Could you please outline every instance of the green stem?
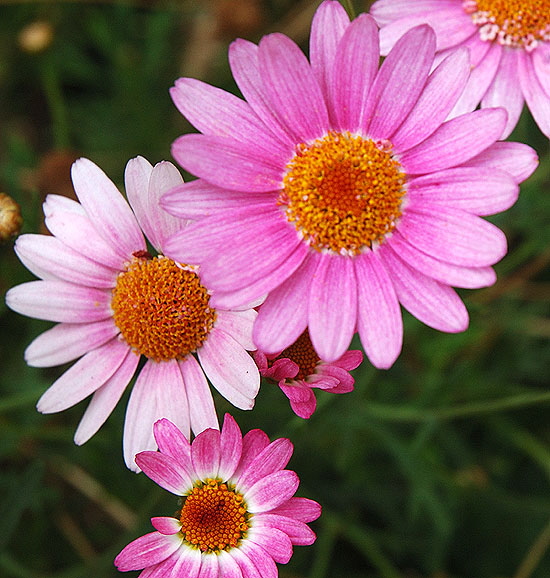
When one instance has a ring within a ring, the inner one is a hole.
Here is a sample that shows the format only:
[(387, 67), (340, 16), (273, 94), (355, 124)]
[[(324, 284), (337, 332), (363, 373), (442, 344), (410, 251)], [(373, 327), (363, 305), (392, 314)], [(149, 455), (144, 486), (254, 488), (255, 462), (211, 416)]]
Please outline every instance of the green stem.
[(514, 578), (529, 578), (539, 564), (545, 553), (550, 546), (550, 521), (549, 521), (537, 539), (531, 547), (514, 576)]
[(66, 150), (70, 148), (69, 126), (64, 98), (59, 79), (58, 72), (51, 54), (45, 54), (44, 63), (42, 69), (42, 79), (43, 87), (50, 111), (53, 137), (54, 148), (59, 149)]

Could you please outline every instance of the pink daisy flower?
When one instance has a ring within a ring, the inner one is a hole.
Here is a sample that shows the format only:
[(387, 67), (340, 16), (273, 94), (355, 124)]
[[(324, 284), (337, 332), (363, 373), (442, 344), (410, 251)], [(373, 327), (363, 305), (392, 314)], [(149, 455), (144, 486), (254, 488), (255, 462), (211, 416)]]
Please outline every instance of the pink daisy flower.
[[(234, 310), (210, 305), (210, 291), (203, 283), (197, 267), (181, 263), (164, 256), (165, 237), (183, 228), (186, 224), (161, 210), (157, 199), (167, 190), (182, 183), (181, 175), (171, 163), (161, 162), (154, 167), (142, 157), (128, 162), (125, 174), (126, 191), (131, 207), (101, 169), (87, 159), (79, 159), (72, 167), (73, 184), (80, 203), (57, 195), (49, 195), (44, 203), (45, 223), (54, 236), (27, 234), (18, 238), (15, 249), (23, 264), (41, 279), (12, 288), (5, 297), (8, 306), (21, 314), (60, 323), (34, 339), (25, 352), (27, 364), (37, 367), (50, 367), (79, 359), (40, 398), (37, 407), (42, 414), (63, 411), (93, 394), (75, 434), (75, 442), (80, 445), (94, 435), (110, 414), (136, 372), (137, 378), (129, 399), (124, 426), (124, 455), (128, 467), (135, 469), (134, 456), (138, 451), (156, 448), (152, 428), (155, 421), (167, 416), (187, 435), (218, 426), (213, 400), (206, 379), (235, 406), (250, 410), (259, 387), (259, 373), (247, 350), (255, 349), (251, 337), (256, 312), (252, 309)], [(150, 255), (143, 232), (159, 254), (156, 258)], [(141, 355), (146, 359), (142, 369), (137, 370)]]
[(358, 350), (352, 350), (345, 352), (341, 358), (330, 363), (321, 360), (313, 347), (307, 329), (292, 345), (276, 355), (272, 354), (267, 355), (261, 351), (254, 351), (253, 356), (262, 376), (277, 383), (290, 402), (293, 411), (300, 417), (307, 419), (313, 414), (316, 408), (316, 399), (313, 389), (317, 388), (336, 394), (347, 393), (353, 390), (355, 381), (349, 372), (359, 366), (363, 359), (363, 353)]
[(535, 152), (525, 144), (497, 142), (507, 122), (503, 109), (483, 109), (445, 121), (467, 83), (470, 68), (467, 49), (454, 50), (432, 71), (436, 46), (434, 31), (424, 24), (404, 34), (379, 68), (378, 28), (371, 16), (363, 14), (351, 22), (339, 2), (324, 1), (317, 10), (312, 25), (309, 62), (294, 42), (282, 34), (269, 34), (257, 45), (239, 39), (230, 46), (229, 57), (233, 75), (246, 101), (194, 79), (180, 78), (170, 92), (177, 107), (202, 134), (186, 134), (175, 141), (171, 151), (180, 164), (200, 179), (178, 186), (160, 201), (167, 210), (178, 217), (199, 219), (166, 241), (174, 259), (200, 263), (204, 280), (213, 290), (212, 303), (229, 308), (267, 295), (254, 326), (253, 341), (262, 352), (275, 355), (293, 343), (307, 328), (319, 358), (331, 362), (343, 356), (357, 330), (368, 358), (379, 368), (390, 367), (401, 351), (403, 330), (400, 305), (429, 326), (445, 332), (464, 331), (469, 323), (466, 307), (451, 286), (477, 289), (496, 282), (492, 266), (507, 253), (505, 234), (481, 217), (509, 208), (518, 196), (518, 186), (538, 165)]
[(550, 138), (550, 2), (546, 0), (378, 0), (371, 8), (371, 13), (381, 27), (380, 40), (382, 54), (387, 54), (405, 32), (421, 23), (427, 23), (434, 29), (436, 36), (437, 61), (444, 59), (455, 47), (466, 46), (470, 52), (472, 72), (461, 96), (451, 112), (452, 117), (473, 110), (480, 102), (482, 107), (504, 107), (509, 116), (501, 139), (508, 137), (516, 125), (525, 101), (542, 132)]
[(156, 531), (140, 537), (125, 547), (114, 561), (120, 571), (144, 570), (140, 576), (150, 578), (173, 576), (189, 578), (276, 578), (278, 574), (276, 563), (287, 563), (291, 557), (293, 545), (310, 545), (317, 538), (306, 523), (319, 518), (322, 509), (317, 502), (305, 498), (293, 497), (300, 481), (294, 471), (284, 469), (294, 451), (289, 439), (278, 439), (270, 443), (267, 435), (262, 430), (252, 430), (243, 437), (235, 420), (226, 413), (222, 431), (208, 429), (197, 436), (191, 444), (172, 422), (164, 418), (155, 424), (154, 431), (160, 452), (145, 451), (136, 456), (136, 462), (149, 477), (163, 488), (183, 498), (177, 518), (159, 517), (150, 519)]

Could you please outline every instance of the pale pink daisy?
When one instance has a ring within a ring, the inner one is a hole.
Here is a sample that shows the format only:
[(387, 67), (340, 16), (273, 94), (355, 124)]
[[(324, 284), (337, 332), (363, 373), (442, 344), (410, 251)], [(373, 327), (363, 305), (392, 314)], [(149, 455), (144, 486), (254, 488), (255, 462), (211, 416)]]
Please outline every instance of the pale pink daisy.
[(347, 350), (342, 357), (332, 362), (325, 362), (320, 359), (312, 345), (307, 329), (293, 344), (278, 354), (267, 354), (258, 350), (253, 352), (253, 357), (263, 377), (276, 382), (287, 397), (294, 412), (300, 417), (307, 419), (314, 413), (317, 403), (313, 389), (320, 389), (334, 394), (348, 393), (354, 389), (354, 379), (349, 372), (359, 366), (363, 359), (363, 353), (358, 350)]
[(400, 304), (427, 325), (445, 332), (465, 331), (469, 320), (465, 306), (452, 287), (479, 288), (496, 282), (492, 265), (504, 256), (508, 247), (503, 232), (480, 217), (508, 209), (518, 197), (518, 184), (533, 172), (538, 162), (535, 152), (525, 144), (496, 142), (507, 123), (504, 109), (483, 109), (445, 121), (463, 90), (471, 70), (466, 48), (452, 52), (433, 70), (436, 40), (432, 29), (424, 24), (405, 33), (379, 68), (378, 29), (372, 17), (364, 13), (351, 22), (340, 3), (326, 0), (319, 6), (312, 24), (309, 62), (297, 45), (283, 34), (269, 34), (257, 45), (241, 39), (231, 44), (229, 56), (234, 78), (246, 101), (194, 79), (180, 78), (170, 92), (177, 107), (202, 134), (186, 134), (175, 141), (171, 151), (180, 164), (200, 179), (177, 187), (160, 201), (174, 216), (199, 219), (166, 241), (172, 258), (200, 263), (204, 280), (213, 289), (212, 304), (230, 307), (267, 295), (255, 323), (253, 337), (258, 349), (273, 355), (291, 345), (307, 328), (320, 359), (333, 362), (344, 354), (357, 330), (369, 360), (380, 369), (391, 366), (401, 351), (403, 330)]
[(481, 102), (481, 107), (504, 107), (509, 115), (501, 138), (506, 138), (515, 128), (525, 101), (542, 132), (550, 138), (550, 2), (546, 0), (378, 0), (371, 8), (371, 13), (381, 27), (380, 38), (382, 54), (387, 54), (405, 32), (421, 23), (427, 23), (435, 30), (436, 38), (437, 60), (444, 59), (455, 47), (463, 46), (469, 49), (473, 69), (462, 95), (451, 112), (451, 117), (472, 110)]
[[(23, 264), (41, 279), (12, 288), (6, 295), (7, 305), (21, 314), (60, 323), (36, 338), (24, 352), (27, 364), (37, 367), (51, 367), (78, 359), (40, 398), (37, 407), (41, 413), (61, 412), (93, 394), (75, 434), (75, 442), (80, 445), (93, 436), (111, 413), (135, 373), (137, 377), (128, 402), (124, 430), (124, 454), (127, 466), (135, 469), (134, 456), (138, 451), (156, 448), (152, 430), (154, 421), (167, 416), (187, 435), (218, 426), (213, 399), (206, 379), (235, 406), (250, 410), (259, 387), (259, 373), (247, 350), (255, 349), (250, 336), (256, 313), (253, 309), (237, 310), (211, 306), (209, 289), (203, 283), (197, 267), (174, 261), (164, 256), (165, 238), (187, 224), (163, 212), (157, 201), (163, 193), (183, 182), (178, 170), (170, 163), (162, 162), (154, 166), (140, 156), (128, 162), (125, 174), (126, 191), (131, 207), (102, 170), (87, 159), (79, 159), (72, 167), (73, 184), (80, 203), (57, 195), (49, 195), (44, 203), (45, 223), (54, 236), (27, 234), (18, 238), (15, 249)], [(143, 233), (159, 253), (155, 258), (150, 255)], [(147, 360), (138, 371), (141, 355)]]
[(159, 420), (153, 428), (160, 452), (145, 451), (136, 456), (136, 462), (147, 476), (169, 492), (182, 497), (178, 517), (158, 517), (150, 519), (156, 530), (133, 541), (116, 557), (115, 564), (120, 571), (142, 570), (141, 578), (181, 577), (188, 578), (275, 578), (278, 574), (276, 563), (286, 564), (291, 559), (293, 545), (311, 545), (317, 537), (307, 524), (319, 517), (322, 507), (315, 501), (294, 496), (300, 480), (294, 471), (285, 469), (293, 450), (292, 442), (283, 438), (271, 442), (262, 430), (252, 430), (243, 437), (235, 420), (226, 413), (221, 433), (210, 428), (198, 435), (191, 445), (175, 425), (166, 419)]

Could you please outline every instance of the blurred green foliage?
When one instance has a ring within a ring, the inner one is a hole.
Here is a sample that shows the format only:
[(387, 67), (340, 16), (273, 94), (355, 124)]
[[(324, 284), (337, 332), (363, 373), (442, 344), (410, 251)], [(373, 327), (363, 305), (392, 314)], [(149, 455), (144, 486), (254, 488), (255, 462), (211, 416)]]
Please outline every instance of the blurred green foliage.
[[(291, 562), (280, 570), (282, 578), (547, 578), (550, 574), (550, 447), (548, 370), (550, 366), (550, 200), (550, 153), (548, 144), (526, 111), (511, 139), (529, 143), (538, 150), (542, 165), (523, 187), (517, 205), (492, 220), (506, 232), (511, 250), (497, 268), (499, 279), (494, 288), (461, 292), (471, 314), (471, 326), (464, 334), (448, 335), (431, 330), (406, 314), (404, 352), (390, 371), (375, 371), (366, 361), (356, 372), (356, 391), (346, 396), (318, 395), (319, 409), (308, 422), (294, 417), (282, 393), (274, 385), (264, 384), (253, 412), (239, 412), (217, 397), (219, 412), (232, 411), (244, 431), (258, 426), (274, 437), (290, 437), (296, 446), (291, 465), (303, 480), (298, 494), (317, 499), (324, 507), (323, 516), (313, 525), (319, 536), (315, 546), (297, 549)], [(146, 0), (139, 2), (0, 2), (0, 188), (21, 203), (26, 233), (40, 230), (42, 196), (67, 185), (70, 160), (81, 155), (91, 158), (120, 184), (126, 160), (140, 153), (152, 162), (169, 158), (172, 139), (190, 128), (172, 105), (167, 90), (180, 75), (194, 76), (234, 91), (227, 64), (227, 44), (237, 34), (255, 40), (272, 29), (290, 34), (305, 47), (310, 19), (317, 2), (243, 0), (244, 12), (224, 1)], [(8, 310), (1, 299), (0, 314), (0, 575), (9, 578), (106, 578), (120, 575), (111, 564), (114, 556), (133, 538), (150, 531), (150, 516), (174, 514), (177, 500), (145, 477), (127, 471), (122, 461), (121, 440), (126, 397), (97, 435), (83, 447), (76, 447), (71, 439), (86, 402), (59, 415), (40, 416), (34, 408), (37, 398), (65, 368), (41, 370), (25, 366), (23, 348), (49, 324), (19, 316)], [(0, 293), (32, 277), (14, 256), (11, 242), (0, 247)], [(31, 52), (20, 35), (36, 21), (45, 23), (52, 37), (40, 51)]]

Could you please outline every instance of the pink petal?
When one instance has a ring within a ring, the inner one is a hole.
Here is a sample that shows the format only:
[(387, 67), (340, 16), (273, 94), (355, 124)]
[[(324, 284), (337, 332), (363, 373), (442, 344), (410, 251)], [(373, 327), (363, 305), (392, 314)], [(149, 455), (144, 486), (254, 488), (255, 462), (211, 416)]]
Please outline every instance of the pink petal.
[(6, 294), (6, 304), (13, 310), (29, 317), (57, 322), (80, 323), (99, 321), (112, 317), (110, 306), (111, 297), (110, 292), (93, 288), (79, 286), (60, 281), (32, 281), (12, 288)]
[(357, 318), (357, 285), (352, 258), (326, 253), (319, 260), (319, 265), (313, 277), (308, 311), (309, 331), (312, 343), (319, 357), (326, 361), (333, 361), (341, 357), (348, 347), (354, 334)]
[(242, 311), (232, 311), (216, 310), (216, 318), (215, 327), (230, 336), (236, 341), (245, 349), (249, 351), (255, 350), (256, 346), (252, 338), (252, 331), (254, 323), (257, 317), (257, 312), (253, 309), (249, 309)]
[(269, 438), (266, 433), (258, 429), (254, 429), (246, 433), (243, 437), (241, 460), (234, 473), (233, 477), (235, 480), (239, 478), (242, 473), (249, 465), (270, 443)]
[(260, 529), (253, 527), (249, 530), (247, 539), (259, 546), (268, 552), (275, 562), (282, 564), (288, 563), (293, 554), (292, 542), (286, 533), (276, 528), (269, 528), (265, 527)]
[(139, 570), (164, 561), (174, 552), (180, 547), (182, 541), (181, 536), (166, 536), (157, 532), (153, 532), (135, 540), (125, 547), (117, 556), (113, 562), (119, 571)]
[(297, 416), (308, 420), (315, 411), (317, 403), (315, 396), (311, 388), (305, 385), (304, 382), (299, 382), (288, 385), (282, 381), (278, 383), (280, 388), (289, 400), (292, 409)]
[(217, 554), (220, 572), (220, 575), (224, 578), (243, 578), (243, 575), (239, 565), (230, 552), (222, 550)]
[(163, 243), (166, 238), (180, 229), (185, 224), (180, 220), (168, 214), (160, 207), (159, 202), (164, 193), (181, 184), (183, 180), (179, 172), (172, 163), (165, 161), (159, 163), (152, 167), (150, 163), (142, 157), (137, 157), (128, 161), (125, 172), (125, 185), (127, 197), (141, 228), (151, 243), (159, 253), (163, 253)]
[(155, 422), (153, 429), (155, 440), (161, 452), (170, 456), (184, 466), (188, 472), (192, 472), (191, 457), (191, 445), (180, 429), (168, 419), (163, 418)]
[[(363, 113), (363, 117), (366, 121), (364, 128), (371, 139), (388, 139), (405, 119), (413, 108), (424, 87), (433, 62), (435, 51), (435, 36), (432, 29), (427, 26), (418, 26), (405, 34), (396, 44), (382, 64), (375, 80)], [(397, 93), (399, 98), (394, 98)]]
[(380, 261), (377, 252), (366, 252), (355, 259), (355, 268), (358, 290), (358, 314), (357, 327), (365, 352), (372, 364), (376, 367), (385, 369), (390, 367), (398, 357), (402, 347), (403, 331), (402, 318), (398, 300), (390, 276)]
[(41, 397), (38, 402), (37, 409), (42, 413), (55, 413), (66, 409), (81, 401), (108, 381), (121, 366), (129, 352), (129, 348), (127, 344), (115, 338), (103, 345), (87, 353), (59, 377)]
[(518, 55), (518, 68), (520, 85), (527, 104), (535, 121), (543, 133), (550, 138), (550, 95), (543, 88), (533, 64), (533, 59), (528, 53), (521, 51)]
[(233, 475), (240, 461), (242, 452), (242, 436), (241, 431), (237, 423), (230, 414), (226, 414), (222, 428), (220, 442), (220, 461), (218, 473), (218, 477), (225, 481), (230, 479)]
[(259, 45), (259, 69), (270, 102), (280, 121), (294, 137), (296, 144), (318, 138), (324, 135), (329, 127), (328, 114), (322, 92), (306, 57), (297, 45), (290, 38), (278, 33), (274, 33), (263, 37)]
[(342, 357), (335, 361), (331, 363), (331, 365), (350, 371), (357, 368), (361, 364), (363, 360), (363, 353), (358, 350), (348, 350)]
[(113, 183), (99, 167), (87, 159), (81, 158), (73, 164), (71, 172), (75, 191), (79, 200), (96, 229), (103, 239), (109, 242), (121, 257), (126, 257), (136, 251), (145, 249), (145, 241), (134, 215), (129, 206)]
[(380, 26), (384, 26), (398, 19), (409, 19), (420, 14), (425, 15), (426, 13), (437, 12), (443, 8), (447, 10), (454, 8), (457, 11), (457, 4), (456, 0), (412, 0), (378, 0), (371, 6), (371, 13), (376, 19)]
[(179, 461), (168, 455), (160, 452), (152, 451), (141, 451), (135, 457), (135, 462), (138, 466), (147, 476), (161, 487), (174, 494), (180, 496), (184, 495), (192, 489), (195, 480), (190, 477), (186, 469), (180, 465)]
[(164, 535), (170, 535), (177, 534), (181, 529), (181, 523), (177, 519), (170, 517), (155, 517), (151, 518), (151, 522), (154, 528), (159, 532)]
[(278, 572), (277, 567), (270, 553), (259, 546), (248, 540), (242, 542), (240, 550), (254, 565), (257, 569), (261, 578), (278, 578)]
[(380, 255), (385, 266), (391, 273), (397, 296), (402, 305), (414, 316), (427, 325), (437, 330), (453, 333), (463, 331), (468, 327), (468, 316), (465, 306), (457, 295), (451, 288), (423, 275), (419, 272), (412, 269), (397, 256), (388, 244), (381, 247)]
[(310, 545), (315, 541), (316, 537), (315, 533), (303, 522), (295, 518), (291, 518), (273, 513), (279, 508), (268, 513), (263, 513), (255, 518), (255, 522), (256, 526), (261, 527), (277, 528), (287, 534), (294, 545)]
[(275, 360), (270, 368), (266, 368), (262, 373), (263, 376), (278, 381), (294, 378), (299, 373), (299, 366), (292, 360), (285, 358)]
[(550, 96), (550, 43), (540, 43), (536, 50), (531, 55), (533, 66), (533, 70), (546, 94)]
[(25, 360), (28, 365), (35, 367), (49, 367), (69, 362), (102, 345), (117, 335), (119, 331), (111, 318), (91, 323), (79, 323), (75, 324), (61, 323), (44, 332), (32, 341), (25, 351)]
[(310, 522), (316, 520), (321, 514), (322, 510), (320, 504), (311, 499), (300, 497), (292, 497), (286, 502), (271, 511), (270, 514), (275, 514), (303, 522)]
[(218, 477), (218, 473), (220, 461), (220, 432), (215, 429), (207, 429), (200, 433), (193, 441), (191, 448), (191, 457), (194, 469), (197, 474), (198, 478), (204, 481), (208, 479), (214, 479)]
[(104, 423), (114, 409), (132, 378), (136, 370), (140, 357), (128, 349), (128, 353), (121, 365), (109, 379), (98, 389), (94, 393), (91, 400), (82, 417), (74, 436), (75, 444), (81, 445), (90, 439), (99, 429)]
[(174, 552), (171, 556), (161, 563), (154, 567), (149, 567), (140, 574), (140, 578), (168, 578), (197, 577), (199, 572), (202, 555), (199, 549), (191, 548), (183, 542), (179, 549)]
[(236, 483), (238, 490), (246, 493), (258, 481), (274, 473), (283, 469), (288, 463), (293, 452), (293, 446), (289, 439), (283, 438), (279, 438), (270, 443), (267, 447), (263, 448), (248, 464), (241, 474)]
[(179, 362), (180, 369), (183, 377), (189, 402), (190, 417), (191, 429), (196, 435), (207, 428), (219, 429), (218, 421), (211, 392), (202, 369), (194, 356), (188, 355), (185, 359)]
[(207, 554), (201, 556), (201, 564), (199, 572), (196, 578), (219, 578), (219, 566), (217, 556), (213, 554)]
[(247, 489), (245, 497), (248, 504), (248, 511), (252, 513), (266, 512), (278, 506), (293, 496), (299, 484), (298, 477), (295, 472), (288, 470), (279, 470), (260, 479), (253, 485)]
[[(253, 561), (248, 556), (243, 553), (242, 547), (238, 548), (235, 548), (230, 551), (229, 555), (235, 560), (238, 565), (243, 578), (267, 578), (267, 576), (262, 575)], [(276, 575), (272, 578), (277, 578)]]
[[(318, 381), (313, 381), (311, 386), (330, 391), (330, 393), (348, 393), (354, 389), (354, 379), (346, 370), (331, 364), (322, 364), (315, 377), (319, 379)], [(327, 383), (326, 387), (324, 384), (325, 380)], [(334, 380), (337, 383), (333, 384)]]

